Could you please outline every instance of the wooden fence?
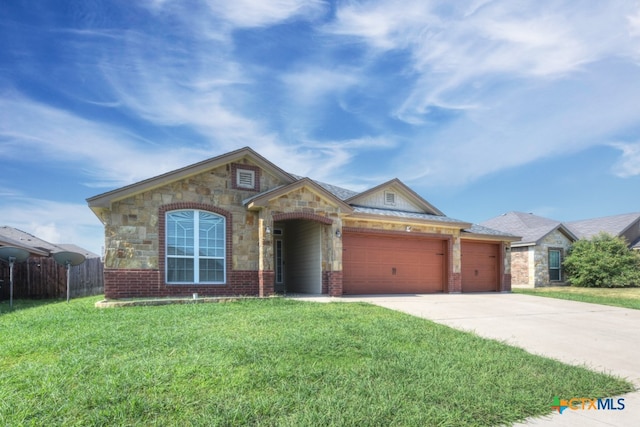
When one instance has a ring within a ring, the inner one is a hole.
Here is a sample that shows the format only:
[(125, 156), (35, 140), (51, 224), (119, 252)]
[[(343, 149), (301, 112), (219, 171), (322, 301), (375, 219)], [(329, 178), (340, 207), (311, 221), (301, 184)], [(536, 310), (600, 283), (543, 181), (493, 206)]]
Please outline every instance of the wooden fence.
[[(30, 258), (25, 262), (14, 264), (14, 275), (13, 298), (66, 298), (66, 268), (51, 258)], [(89, 258), (84, 263), (70, 268), (70, 294), (72, 298), (84, 296), (97, 295), (104, 293), (103, 264), (100, 258)], [(0, 299), (5, 300), (10, 298), (10, 271), (9, 264), (5, 262), (0, 262)]]

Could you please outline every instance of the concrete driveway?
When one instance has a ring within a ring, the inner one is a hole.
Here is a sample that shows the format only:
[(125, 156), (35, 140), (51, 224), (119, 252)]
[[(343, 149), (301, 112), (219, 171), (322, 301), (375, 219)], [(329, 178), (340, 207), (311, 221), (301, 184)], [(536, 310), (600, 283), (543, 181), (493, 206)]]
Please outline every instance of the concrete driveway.
[[(459, 329), (473, 332), (481, 336), (498, 340), (524, 349), (532, 353), (556, 359), (569, 364), (585, 366), (593, 370), (604, 372), (626, 378), (640, 388), (640, 311), (600, 305), (510, 293), (487, 293), (483, 294), (457, 294), (349, 296), (333, 299), (343, 301), (363, 301), (424, 318)], [(625, 409), (621, 411), (599, 410), (566, 410), (561, 414), (530, 420), (520, 425), (535, 426), (559, 425), (574, 426), (623, 426), (640, 425), (640, 391), (621, 396), (625, 399)], [(583, 397), (589, 396), (565, 396), (562, 398)]]

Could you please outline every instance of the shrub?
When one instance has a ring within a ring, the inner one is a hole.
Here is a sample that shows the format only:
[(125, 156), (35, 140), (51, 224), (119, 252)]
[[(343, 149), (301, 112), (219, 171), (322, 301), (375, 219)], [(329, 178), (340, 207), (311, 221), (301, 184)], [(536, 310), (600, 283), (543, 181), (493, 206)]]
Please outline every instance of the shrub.
[(628, 248), (627, 243), (623, 238), (615, 237), (605, 233), (601, 233), (589, 240), (579, 240), (570, 248), (563, 264), (567, 276), (567, 280), (572, 286), (583, 287), (615, 287), (636, 286), (640, 284), (640, 254)]

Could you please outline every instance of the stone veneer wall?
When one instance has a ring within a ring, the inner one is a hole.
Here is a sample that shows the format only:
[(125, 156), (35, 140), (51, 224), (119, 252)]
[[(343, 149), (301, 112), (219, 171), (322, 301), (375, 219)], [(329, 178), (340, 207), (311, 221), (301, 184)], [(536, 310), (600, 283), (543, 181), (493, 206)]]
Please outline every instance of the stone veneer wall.
[[(274, 228), (274, 219), (279, 222), (285, 222), (289, 220), (296, 220), (313, 221), (322, 224), (321, 244), (322, 274), (322, 292), (334, 296), (342, 295), (342, 240), (336, 236), (336, 231), (342, 229), (341, 211), (340, 207), (327, 200), (321, 195), (303, 187), (271, 201), (268, 206), (259, 213), (264, 220), (264, 225)], [(272, 265), (273, 251), (272, 236), (265, 236), (263, 247), (264, 251), (263, 258), (265, 265)]]
[(535, 248), (534, 264), (535, 268), (535, 287), (545, 286), (560, 285), (564, 285), (564, 271), (562, 271), (562, 277), (563, 281), (557, 282), (550, 282), (548, 269), (549, 265), (549, 249), (557, 249), (561, 250), (561, 261), (563, 261), (566, 253), (572, 242), (563, 234), (558, 231), (556, 231), (546, 236)]
[[(105, 297), (118, 298), (142, 296), (167, 296), (190, 295), (195, 292), (202, 295), (258, 295), (260, 280), (258, 273), (259, 265), (259, 248), (257, 244), (259, 236), (259, 213), (247, 211), (242, 202), (257, 193), (255, 191), (234, 189), (232, 179), (232, 165), (224, 165), (213, 170), (112, 203), (111, 210), (103, 215), (105, 226)], [(168, 208), (192, 207), (192, 205), (219, 213), (224, 213), (227, 218), (227, 252), (228, 258), (226, 285), (165, 285), (164, 280), (164, 242), (160, 227), (161, 217)], [(276, 178), (266, 173), (259, 173), (259, 190), (262, 192), (282, 184)], [(246, 162), (251, 169), (257, 166)]]
[(511, 270), (512, 284), (519, 286), (529, 286), (533, 287), (533, 283), (529, 279), (534, 276), (530, 274), (529, 261), (529, 257), (530, 247), (512, 247), (511, 252)]

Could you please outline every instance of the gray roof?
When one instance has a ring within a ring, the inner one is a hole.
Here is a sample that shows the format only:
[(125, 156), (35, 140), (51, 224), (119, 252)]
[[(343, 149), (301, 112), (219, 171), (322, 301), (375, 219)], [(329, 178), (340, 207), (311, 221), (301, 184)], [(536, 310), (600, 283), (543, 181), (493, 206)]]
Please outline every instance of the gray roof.
[(509, 212), (481, 223), (480, 225), (502, 231), (513, 235), (522, 237), (522, 241), (513, 244), (522, 246), (536, 244), (547, 235), (555, 230), (559, 230), (568, 236), (571, 240), (576, 240), (576, 236), (559, 221), (554, 220), (534, 215), (530, 213), (516, 212)]
[[(322, 182), (315, 180), (311, 180), (341, 200), (344, 201), (360, 193), (354, 191), (333, 185)], [(298, 175), (290, 174), (290, 175), (299, 180), (304, 178)]]
[(74, 244), (66, 243), (64, 244), (58, 244), (56, 245), (65, 251), (79, 253), (83, 255), (88, 259), (93, 258), (100, 258), (100, 255), (94, 253), (81, 247)]
[(514, 240), (520, 240), (520, 236), (509, 233), (491, 228), (487, 227), (477, 224), (473, 224), (472, 227), (462, 230), (463, 233), (468, 233), (487, 236), (502, 237), (510, 237)]
[(428, 221), (464, 225), (469, 224), (468, 222), (455, 219), (444, 216), (435, 215), (423, 213), (410, 212), (377, 208), (358, 206), (353, 206), (355, 214), (356, 213), (385, 216), (395, 217), (409, 219), (423, 220)]
[[(386, 216), (400, 218), (452, 224), (466, 226), (469, 222), (456, 219), (441, 215), (437, 215), (404, 211), (389, 209), (376, 208), (354, 205), (354, 213)], [(514, 235), (503, 231), (481, 226), (477, 224), (472, 224), (471, 227), (464, 229), (463, 232), (485, 236), (507, 238), (510, 240), (519, 240), (519, 236)], [(344, 201), (352, 198), (361, 193), (319, 181), (312, 180), (317, 184), (334, 195), (339, 199)], [(302, 177), (292, 174), (291, 175), (297, 179), (302, 179)]]
[(87, 258), (99, 257), (99, 256), (85, 249), (73, 244), (53, 244), (37, 237), (31, 234), (16, 228), (8, 226), (0, 226), (0, 245), (20, 247), (32, 251), (34, 255), (48, 256), (55, 252), (67, 251), (81, 253)]
[(565, 224), (570, 230), (580, 238), (588, 239), (602, 232), (615, 236), (620, 236), (631, 226), (635, 223), (640, 220), (640, 213), (637, 212), (583, 220), (567, 222)]
[(33, 249), (50, 253), (61, 251), (61, 248), (37, 237), (31, 234), (15, 228), (7, 226), (2, 226), (0, 229), (0, 238), (6, 238), (18, 243), (25, 248)]

